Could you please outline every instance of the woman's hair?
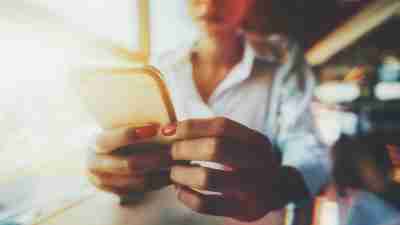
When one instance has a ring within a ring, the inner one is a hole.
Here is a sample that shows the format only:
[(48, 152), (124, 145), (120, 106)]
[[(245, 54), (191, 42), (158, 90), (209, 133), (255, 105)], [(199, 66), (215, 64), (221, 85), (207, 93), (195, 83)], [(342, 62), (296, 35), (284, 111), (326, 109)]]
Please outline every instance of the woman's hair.
[(311, 44), (317, 40), (324, 34), (330, 31), (335, 27), (331, 20), (334, 18), (338, 17), (337, 13), (340, 12), (339, 7), (334, 0), (314, 1), (273, 0), (255, 0), (253, 7), (250, 11), (243, 25), (243, 31), (258, 34), (264, 36), (275, 33), (283, 34), (291, 37), (297, 40), (300, 44), (302, 46), (306, 48)]
[(243, 30), (246, 32), (259, 33), (260, 35), (264, 35), (274, 33), (281, 33), (286, 34), (291, 30), (291, 23), (295, 15), (290, 13), (293, 9), (293, 0), (290, 5), (287, 0), (255, 0), (255, 1), (243, 25)]
[(266, 33), (267, 31), (270, 14), (272, 13), (271, 6), (271, 1), (267, 1), (255, 0), (255, 1), (252, 7), (249, 11), (249, 13), (243, 24), (242, 28), (244, 32), (258, 33), (261, 35)]

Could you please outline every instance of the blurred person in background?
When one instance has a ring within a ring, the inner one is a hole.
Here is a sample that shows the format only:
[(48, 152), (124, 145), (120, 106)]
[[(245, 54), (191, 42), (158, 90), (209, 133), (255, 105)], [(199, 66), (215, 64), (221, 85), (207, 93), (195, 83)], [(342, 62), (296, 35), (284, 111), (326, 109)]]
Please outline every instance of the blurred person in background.
[(388, 146), (379, 138), (373, 135), (367, 135), (363, 137), (354, 137), (343, 135), (334, 146), (332, 151), (333, 169), (333, 177), (341, 198), (345, 199), (349, 204), (345, 206), (348, 207), (347, 213), (341, 217), (342, 224), (355, 225), (389, 225), (400, 224), (400, 186), (397, 182), (393, 180), (394, 167), (388, 149), (393, 146)]
[[(141, 127), (131, 127), (105, 131), (98, 136), (96, 150), (88, 164), (91, 179), (99, 188), (122, 196), (138, 193), (145, 193), (171, 185), (175, 186), (177, 199), (188, 208), (205, 215), (213, 215), (227, 218), (225, 223), (258, 223), (283, 224), (282, 210), (288, 203), (299, 205), (312, 198), (329, 179), (329, 153), (318, 139), (314, 130), (310, 108), (313, 87), (315, 82), (314, 75), (305, 61), (302, 50), (288, 35), (281, 32), (279, 20), (272, 27), (273, 1), (251, 0), (187, 0), (189, 12), (201, 33), (197, 41), (160, 57), (156, 64), (163, 73), (180, 121), (163, 127), (153, 124)], [(170, 146), (143, 151), (138, 150), (138, 143), (149, 142), (155, 139), (173, 141)], [(202, 166), (189, 161), (204, 161), (210, 164)], [(117, 154), (122, 151), (129, 151), (129, 154)]]

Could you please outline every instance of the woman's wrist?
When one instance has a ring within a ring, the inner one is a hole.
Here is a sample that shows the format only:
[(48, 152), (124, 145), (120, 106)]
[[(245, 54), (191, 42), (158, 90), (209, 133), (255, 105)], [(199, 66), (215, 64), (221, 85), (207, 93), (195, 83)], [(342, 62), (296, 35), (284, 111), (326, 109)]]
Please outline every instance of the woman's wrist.
[(292, 167), (286, 166), (282, 166), (280, 169), (279, 178), (277, 182), (278, 184), (276, 189), (279, 193), (280, 197), (279, 203), (282, 207), (290, 203), (295, 203), (296, 205), (300, 204), (309, 199), (310, 199), (310, 195), (307, 189), (306, 185), (300, 172)]

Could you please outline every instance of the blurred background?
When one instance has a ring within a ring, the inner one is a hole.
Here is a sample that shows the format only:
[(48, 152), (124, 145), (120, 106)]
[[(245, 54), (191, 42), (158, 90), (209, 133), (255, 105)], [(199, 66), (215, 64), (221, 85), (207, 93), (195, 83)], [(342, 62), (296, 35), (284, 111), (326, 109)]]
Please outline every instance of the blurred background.
[[(93, 191), (83, 176), (76, 176), (84, 166), (84, 148), (98, 128), (93, 119), (84, 110), (69, 79), (72, 70), (84, 67), (132, 67), (144, 64), (163, 53), (195, 39), (198, 34), (194, 29), (187, 14), (184, 0), (83, 0), (1, 0), (0, 8), (0, 221), (14, 220), (24, 224), (33, 224), (91, 195)], [(334, 158), (339, 165), (335, 175), (337, 182), (333, 181), (315, 202), (297, 218), (299, 224), (337, 225), (357, 220), (358, 214), (349, 219), (355, 204), (353, 190), (363, 190), (376, 194), (378, 201), (367, 196), (359, 199), (382, 203), (382, 209), (387, 212), (399, 207), (392, 203), (399, 199), (396, 182), (400, 181), (400, 155), (397, 142), (389, 141), (380, 141), (366, 148), (358, 139), (351, 139), (361, 134), (368, 133), (383, 124), (383, 128), (392, 132), (400, 116), (400, 106), (397, 101), (400, 97), (400, 10), (399, 0), (352, 0), (296, 1), (285, 0), (276, 2), (276, 31), (290, 31), (307, 52), (307, 58), (318, 76), (319, 84), (315, 91), (313, 107), (316, 124), (325, 143), (332, 146)], [(363, 181), (362, 175), (365, 168), (377, 168), (389, 182), (376, 182), (385, 184), (384, 190), (370, 186)], [(359, 181), (349, 182), (344, 178), (350, 174), (360, 177)], [(376, 166), (353, 166), (363, 165), (364, 159)], [(367, 209), (361, 212), (375, 211), (379, 217), (379, 209)], [(340, 139), (344, 133), (350, 137)], [(365, 151), (352, 151), (352, 149), (365, 149)], [(390, 107), (381, 104), (391, 102)]]

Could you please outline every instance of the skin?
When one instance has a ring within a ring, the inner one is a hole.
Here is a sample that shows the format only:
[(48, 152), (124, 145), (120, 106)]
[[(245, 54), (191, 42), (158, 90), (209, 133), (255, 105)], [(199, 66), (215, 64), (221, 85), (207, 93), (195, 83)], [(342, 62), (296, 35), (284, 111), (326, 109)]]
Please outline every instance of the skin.
[(220, 1), (212, 0), (188, 0), (189, 12), (193, 20), (203, 34), (201, 39), (197, 42), (197, 47), (192, 55), (193, 73), (194, 80), (203, 99), (206, 102), (219, 83), (224, 80), (229, 72), (241, 59), (243, 55), (244, 43), (242, 38), (239, 33), (242, 24), (249, 13), (251, 8), (254, 4), (254, 0), (224, 0)]
[[(177, 198), (185, 205), (193, 210), (204, 214), (228, 217), (243, 221), (253, 221), (262, 217), (272, 210), (280, 208), (290, 201), (305, 198), (308, 194), (301, 176), (295, 169), (281, 166), (273, 152), (269, 139), (262, 134), (238, 123), (225, 118), (216, 118), (187, 120), (161, 127), (156, 124), (150, 124), (143, 127), (130, 127), (107, 130), (97, 137), (96, 149), (88, 163), (89, 177), (93, 184), (101, 189), (122, 196), (134, 193), (144, 193), (172, 184), (176, 187)], [(198, 87), (205, 102), (219, 83), (225, 78), (231, 68), (241, 59), (243, 52), (243, 41), (238, 34), (240, 27), (253, 4), (251, 0), (189, 0), (189, 10), (194, 20), (204, 34), (193, 57), (194, 75)], [(193, 160), (215, 162), (224, 165), (223, 170), (212, 169), (188, 163)], [(222, 193), (219, 195), (208, 195), (200, 192), (205, 190)], [(153, 145), (161, 140), (168, 145)]]

